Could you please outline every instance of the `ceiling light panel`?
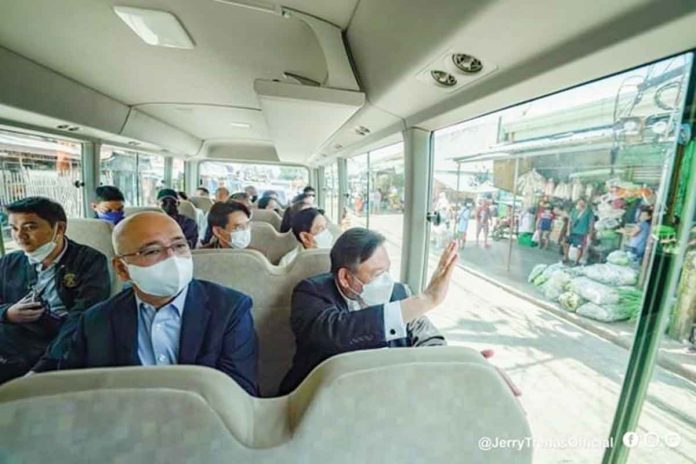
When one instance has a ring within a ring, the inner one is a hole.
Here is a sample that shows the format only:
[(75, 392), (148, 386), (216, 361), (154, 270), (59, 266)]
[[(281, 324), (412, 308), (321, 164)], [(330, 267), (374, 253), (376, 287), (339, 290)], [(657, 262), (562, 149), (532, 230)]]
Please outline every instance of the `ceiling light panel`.
[(114, 11), (124, 23), (146, 43), (150, 45), (170, 48), (189, 49), (194, 49), (194, 44), (191, 38), (184, 28), (180, 21), (171, 13), (165, 11), (119, 6), (113, 6)]

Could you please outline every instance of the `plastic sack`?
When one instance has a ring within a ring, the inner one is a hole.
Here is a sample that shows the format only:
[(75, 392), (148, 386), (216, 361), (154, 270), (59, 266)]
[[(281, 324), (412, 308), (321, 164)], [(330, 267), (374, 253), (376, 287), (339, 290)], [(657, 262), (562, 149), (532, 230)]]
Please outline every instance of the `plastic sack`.
[(540, 232), (537, 228), (532, 236), (532, 242), (537, 243), (541, 242), (540, 241)]
[(600, 306), (590, 302), (584, 304), (577, 309), (577, 314), (593, 319), (604, 322), (611, 322), (629, 319), (631, 315), (626, 313), (621, 307), (610, 305)]
[(570, 246), (568, 253), (568, 259), (575, 262), (577, 261), (580, 255), (580, 247), (574, 246)]
[(617, 250), (610, 253), (607, 258), (607, 262), (613, 264), (621, 266), (628, 266), (631, 261), (627, 253), (621, 250)]
[(566, 285), (570, 282), (571, 276), (567, 273), (563, 271), (555, 272), (543, 285), (542, 288), (545, 298), (552, 301), (557, 301), (561, 294), (564, 293)]
[(533, 268), (528, 277), (528, 282), (530, 283), (534, 282), (536, 278), (542, 274), (547, 267), (547, 265), (543, 264), (538, 264)]
[(612, 304), (617, 304), (620, 298), (618, 292), (612, 288), (592, 280), (586, 277), (579, 277), (572, 280), (568, 286), (568, 290), (579, 295), (583, 298), (591, 302), (599, 305)]
[(566, 310), (571, 312), (575, 312), (585, 301), (577, 294), (572, 292), (564, 292), (559, 296), (558, 300), (562, 308)]
[(587, 277), (595, 281), (612, 286), (626, 286), (635, 285), (638, 280), (638, 271), (626, 266), (621, 266), (610, 263), (605, 264), (599, 264), (588, 266), (582, 268), (583, 274)]

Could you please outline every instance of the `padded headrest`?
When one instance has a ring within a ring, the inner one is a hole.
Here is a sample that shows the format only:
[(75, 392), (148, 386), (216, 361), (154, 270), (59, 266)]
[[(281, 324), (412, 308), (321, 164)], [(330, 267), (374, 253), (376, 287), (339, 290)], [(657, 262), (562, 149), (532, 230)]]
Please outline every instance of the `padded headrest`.
[(269, 224), (273, 226), (276, 231), (279, 231), (282, 219), (275, 211), (271, 210), (263, 210), (255, 208), (251, 210), (252, 214), (251, 221), (260, 222), (264, 222)]
[(451, 461), (485, 463), (531, 463), (531, 447), (480, 450), (479, 438), (522, 439), (531, 435), (524, 413), (497, 371), (474, 350), (459, 347), (359, 351), (336, 356), (319, 365), (293, 394), (275, 399), (252, 398), (227, 376), (211, 369), (192, 366), (154, 367), (131, 367), (54, 372), (17, 379), (0, 388), (0, 415), (14, 432), (0, 435), (0, 451), (7, 462), (114, 462), (148, 463), (160, 459), (175, 462), (319, 463), (390, 462), (429, 463)]
[(201, 210), (205, 213), (208, 213), (214, 202), (209, 198), (196, 196), (189, 197), (192, 204), (197, 208)]
[(126, 206), (125, 208), (124, 206), (124, 212), (125, 216), (127, 216), (146, 211), (161, 212), (163, 212), (162, 208), (149, 206), (135, 207)]
[(195, 221), (197, 220), (197, 216), (194, 205), (190, 201), (184, 200), (179, 200), (178, 210), (179, 214), (187, 217)]
[(113, 248), (112, 239), (113, 226), (110, 222), (98, 219), (87, 219), (69, 218), (67, 225), (66, 235), (72, 240), (80, 244), (86, 245), (99, 251), (106, 256), (109, 266), (109, 270), (111, 278), (111, 294), (113, 295), (119, 292), (123, 286), (112, 267), (111, 260), (115, 253)]
[(276, 394), (282, 379), (289, 369), (295, 349), (295, 341), (289, 323), (291, 298), (294, 287), (306, 278), (330, 271), (330, 260), (328, 250), (308, 250), (300, 254), (290, 266), (282, 268), (271, 265), (265, 257), (256, 250), (218, 249), (192, 251), (195, 278), (214, 282), (249, 295), (253, 301), (252, 313), (260, 347), (259, 381), (262, 397)]
[(298, 243), (291, 231), (281, 234), (270, 223), (257, 221), (250, 223), (251, 229), (251, 240), (250, 247), (261, 252), (273, 264), (278, 264), (281, 258), (287, 253), (298, 246)]

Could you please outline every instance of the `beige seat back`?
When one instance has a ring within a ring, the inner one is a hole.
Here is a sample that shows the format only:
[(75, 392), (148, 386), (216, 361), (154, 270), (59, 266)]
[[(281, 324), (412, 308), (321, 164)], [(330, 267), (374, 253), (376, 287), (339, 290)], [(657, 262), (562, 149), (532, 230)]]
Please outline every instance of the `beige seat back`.
[(178, 210), (179, 214), (187, 217), (197, 222), (197, 216), (196, 211), (194, 205), (190, 201), (184, 200), (179, 200)]
[(86, 245), (99, 251), (106, 256), (109, 266), (109, 270), (111, 278), (111, 291), (112, 295), (121, 290), (122, 285), (112, 267), (111, 261), (115, 253), (114, 252), (112, 241), (112, 233), (113, 227), (110, 222), (98, 219), (87, 219), (69, 218), (67, 225), (67, 230), (66, 235), (72, 240), (81, 244)]
[(192, 204), (197, 208), (201, 210), (205, 213), (208, 213), (214, 202), (209, 198), (196, 196), (192, 196), (188, 198)]
[(330, 271), (330, 262), (327, 250), (311, 250), (300, 253), (294, 262), (286, 268), (273, 267), (259, 252), (252, 250), (195, 250), (193, 254), (195, 278), (210, 281), (237, 290), (250, 296), (253, 301), (253, 319), (259, 339), (259, 381), (262, 396), (275, 395), (282, 379), (289, 369), (295, 349), (295, 341), (289, 324), (291, 297), (294, 288), (302, 279)]
[(54, 372), (17, 379), (0, 387), (0, 416), (13, 433), (0, 434), (0, 454), (6, 462), (49, 462), (59, 464), (79, 462), (114, 462), (143, 463), (160, 462), (260, 463), (299, 462), (310, 464), (386, 463), (397, 462), (420, 463), (457, 462), (488, 464), (527, 464), (532, 462), (532, 447), (480, 449), (479, 441), (483, 436), (501, 440), (520, 439), (532, 436), (524, 413), (497, 371), (475, 351), (461, 346), (420, 349), (387, 349), (352, 352), (331, 358), (318, 366), (293, 394), (273, 399), (250, 398), (234, 381), (218, 371), (197, 366), (131, 367)]
[(125, 208), (124, 206), (124, 212), (125, 216), (127, 216), (146, 211), (163, 212), (162, 208), (149, 206), (135, 207), (126, 206)]
[(250, 248), (260, 251), (273, 265), (278, 264), (281, 258), (287, 253), (298, 246), (298, 243), (291, 231), (281, 234), (271, 224), (264, 222), (250, 222), (251, 230), (251, 239)]
[(258, 222), (264, 222), (269, 224), (273, 226), (276, 231), (279, 231), (282, 219), (275, 211), (271, 210), (263, 210), (255, 208), (251, 210), (252, 212), (251, 221)]

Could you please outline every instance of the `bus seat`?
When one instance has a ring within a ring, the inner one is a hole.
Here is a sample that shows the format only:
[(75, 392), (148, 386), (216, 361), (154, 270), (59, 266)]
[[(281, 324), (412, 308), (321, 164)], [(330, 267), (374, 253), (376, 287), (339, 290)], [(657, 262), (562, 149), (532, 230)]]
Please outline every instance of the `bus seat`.
[(124, 207), (124, 212), (125, 216), (127, 216), (135, 214), (141, 212), (150, 211), (159, 212), (163, 212), (162, 208), (150, 206), (134, 207), (125, 206), (127, 207)]
[(310, 250), (300, 254), (290, 267), (284, 268), (273, 266), (256, 250), (194, 250), (192, 254), (194, 262), (194, 278), (206, 280), (235, 289), (250, 296), (253, 301), (253, 318), (259, 341), (259, 380), (262, 397), (276, 394), (282, 379), (289, 369), (295, 349), (295, 341), (289, 324), (291, 296), (294, 288), (302, 279), (330, 271), (330, 261), (328, 250)]
[(253, 221), (253, 216), (250, 224), (251, 230), (251, 238), (250, 247), (261, 252), (272, 264), (277, 265), (282, 257), (294, 248), (298, 246), (298, 243), (291, 231), (282, 234), (270, 224), (265, 222)]
[(276, 231), (279, 231), (282, 219), (275, 211), (271, 210), (263, 210), (255, 208), (250, 211), (252, 212), (251, 221), (256, 222), (264, 222), (269, 224), (273, 226)]
[(214, 203), (210, 198), (194, 196), (189, 197), (191, 203), (197, 208), (201, 210), (207, 214)]
[(195, 208), (193, 203), (189, 201), (185, 200), (179, 200), (178, 210), (179, 214), (187, 217), (195, 221), (198, 220)]
[(63, 464), (79, 461), (146, 463), (154, 461), (189, 462), (244, 462), (252, 464), (287, 462), (347, 464), (352, 463), (408, 462), (412, 463), (457, 462), (531, 464), (532, 447), (499, 447), (486, 450), (479, 446), (480, 438), (522, 440), (532, 436), (524, 412), (494, 368), (477, 351), (459, 346), (422, 349), (387, 349), (352, 352), (330, 358), (316, 368), (292, 394), (274, 399), (252, 398), (223, 373), (199, 366), (125, 367), (52, 372), (16, 379), (0, 387), (0, 418), (13, 432), (0, 435), (0, 454), (9, 462), (49, 462)]
[(122, 289), (122, 285), (112, 267), (111, 260), (115, 254), (112, 242), (112, 232), (113, 228), (112, 224), (106, 221), (98, 219), (86, 219), (70, 218), (68, 221), (66, 235), (72, 240), (81, 244), (86, 245), (99, 251), (106, 256), (109, 266), (109, 271), (111, 278), (111, 295), (115, 294)]

